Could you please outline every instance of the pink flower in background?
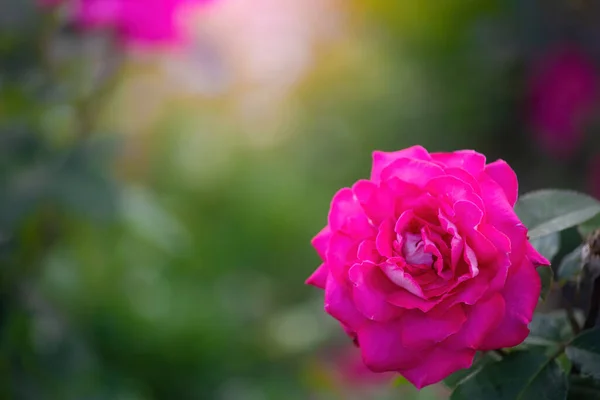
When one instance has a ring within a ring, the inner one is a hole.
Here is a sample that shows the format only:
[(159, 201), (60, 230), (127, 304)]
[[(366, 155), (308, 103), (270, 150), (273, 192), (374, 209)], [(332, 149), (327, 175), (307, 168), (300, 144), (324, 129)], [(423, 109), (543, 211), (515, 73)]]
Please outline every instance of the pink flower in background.
[(512, 210), (517, 198), (518, 182), (514, 172), (502, 159), (487, 165), (484, 155), (469, 150), (446, 153), (429, 153), (419, 145), (396, 152), (374, 152), (371, 176), (337, 192), (331, 203), (327, 225), (311, 242), (324, 262), (306, 282), (325, 290), (325, 311), (341, 322), (348, 335), (357, 341), (364, 363), (374, 372), (397, 371), (419, 388), (435, 383), (459, 369), (469, 367), (477, 350), (489, 350), (518, 345), (527, 337), (529, 324), (540, 293), (540, 280), (535, 266), (550, 264), (528, 243), (527, 230)]
[(209, 2), (211, 0), (39, 0), (43, 6), (52, 6), (61, 3), (65, 3), (72, 7), (75, 21), (85, 29), (93, 29), (97, 28), (113, 30), (117, 36), (124, 44), (136, 47), (164, 45), (172, 46), (180, 44), (186, 41), (187, 37), (183, 24), (183, 20), (193, 8)]
[(152, 45), (165, 44), (172, 45), (181, 43), (186, 37), (181, 21), (182, 17), (190, 8), (207, 2), (207, 0), (80, 0), (76, 13), (76, 20), (87, 28), (109, 28), (114, 29), (116, 33), (125, 43), (135, 45)]
[(581, 52), (573, 48), (568, 48), (551, 53), (541, 60), (534, 72), (531, 82), (531, 120), (541, 145), (554, 156), (569, 157), (583, 142), (585, 125), (591, 114), (598, 92), (598, 80), (597, 71), (593, 63)]

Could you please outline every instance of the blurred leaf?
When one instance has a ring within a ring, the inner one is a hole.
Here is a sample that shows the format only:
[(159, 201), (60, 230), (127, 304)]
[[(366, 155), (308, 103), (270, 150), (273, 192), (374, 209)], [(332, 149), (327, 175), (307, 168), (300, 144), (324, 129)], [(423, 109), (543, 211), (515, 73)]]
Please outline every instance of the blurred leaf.
[(583, 239), (587, 239), (589, 235), (595, 231), (596, 230), (600, 228), (600, 214), (599, 214), (594, 217), (583, 223), (578, 226), (578, 231), (582, 237)]
[(574, 375), (570, 377), (570, 381), (569, 390), (568, 400), (600, 400), (600, 382), (594, 380), (588, 377), (583, 377)]
[(451, 400), (464, 400), (481, 399), (492, 400), (496, 399), (509, 400), (519, 399), (524, 400), (535, 399), (558, 400), (566, 399), (568, 386), (567, 378), (556, 362), (548, 358), (540, 348), (526, 351), (519, 351), (509, 354), (500, 361), (484, 366), (481, 371), (461, 383), (452, 394)]
[(536, 238), (531, 240), (531, 243), (536, 250), (549, 260), (551, 261), (558, 252), (560, 247), (560, 235), (557, 231), (548, 235)]
[(190, 238), (188, 233), (182, 224), (160, 204), (150, 192), (140, 187), (123, 188), (121, 200), (123, 214), (125, 219), (129, 225), (137, 234), (153, 243), (155, 245), (166, 251), (176, 253), (189, 246)]
[(580, 367), (582, 372), (590, 375), (596, 379), (600, 379), (600, 328), (594, 328), (596, 329), (587, 330), (578, 335), (570, 344), (566, 349), (566, 353), (570, 360), (576, 365)]
[(540, 294), (540, 297), (544, 302), (552, 289), (552, 285), (554, 280), (554, 273), (551, 267), (538, 267), (537, 272), (540, 277), (542, 286)]
[(576, 248), (571, 252), (564, 256), (564, 258), (562, 259), (557, 271), (557, 276), (560, 281), (567, 280), (571, 280), (579, 276), (582, 271), (583, 271), (584, 263), (582, 259), (582, 251), (583, 245)]
[(565, 311), (561, 309), (545, 313), (535, 313), (529, 326), (530, 330), (529, 336), (526, 340), (531, 341), (538, 338), (554, 342), (560, 342), (568, 338), (571, 332), (570, 324)]
[(487, 353), (477, 353), (474, 362), (470, 368), (460, 370), (452, 374), (443, 380), (444, 383), (448, 388), (453, 389), (462, 381), (471, 375), (478, 372), (486, 365), (497, 360), (495, 359)]
[(515, 207), (515, 211), (525, 225), (529, 230), (529, 237), (532, 239), (540, 237), (572, 227), (582, 223), (597, 215), (600, 211), (600, 202), (587, 195), (573, 191), (553, 189), (548, 189), (528, 193), (520, 198)]

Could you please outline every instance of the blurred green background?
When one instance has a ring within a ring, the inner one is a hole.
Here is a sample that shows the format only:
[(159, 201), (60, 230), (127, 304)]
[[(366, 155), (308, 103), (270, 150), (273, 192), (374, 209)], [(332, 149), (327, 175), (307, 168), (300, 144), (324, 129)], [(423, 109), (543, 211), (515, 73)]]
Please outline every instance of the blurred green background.
[[(418, 143), (435, 152), (469, 148), (509, 161), (520, 178), (521, 192), (548, 186), (578, 189), (596, 194), (600, 183), (596, 87), (600, 7), (593, 1), (351, 0), (218, 0), (192, 21), (194, 44), (185, 50), (156, 54), (129, 53), (112, 45), (105, 34), (78, 32), (60, 14), (40, 10), (33, 1), (3, 0), (0, 11), (0, 399), (204, 399), (227, 400), (314, 399), (445, 399), (449, 393), (439, 385), (419, 392), (387, 375), (374, 375), (361, 368), (358, 352), (322, 309), (322, 292), (302, 284), (320, 262), (309, 241), (325, 225), (330, 199), (338, 189), (368, 175), (372, 150), (394, 150)], [(590, 68), (559, 68), (536, 93), (535, 77), (553, 66), (553, 53), (567, 47)], [(542, 144), (547, 137), (573, 145), (566, 155)], [(552, 117), (562, 112), (573, 127), (553, 130)], [(540, 95), (553, 104), (541, 110), (541, 124), (532, 115)]]

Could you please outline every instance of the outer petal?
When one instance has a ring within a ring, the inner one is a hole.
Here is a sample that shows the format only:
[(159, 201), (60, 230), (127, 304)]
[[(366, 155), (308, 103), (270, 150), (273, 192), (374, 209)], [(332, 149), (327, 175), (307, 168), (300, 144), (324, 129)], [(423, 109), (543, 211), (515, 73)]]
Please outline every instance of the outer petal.
[(326, 264), (322, 263), (313, 273), (304, 283), (323, 289), (327, 288), (326, 287), (327, 279), (329, 275), (329, 270)]
[(449, 338), (444, 342), (444, 346), (459, 350), (468, 348), (477, 350), (488, 334), (499, 325), (503, 318), (505, 313), (505, 302), (503, 298), (500, 294), (494, 294), (489, 299), (480, 301), (477, 303), (468, 311), (467, 320), (459, 332)]
[(519, 268), (507, 277), (505, 286), (501, 294), (504, 297), (506, 306), (504, 318), (497, 328), (492, 331), (490, 335), (486, 337), (479, 349), (482, 350), (489, 350), (515, 346), (519, 344), (526, 338), (529, 333), (528, 325), (531, 321), (540, 294), (541, 286), (539, 275), (531, 262), (525, 258)]
[(548, 266), (550, 265), (550, 261), (548, 260), (543, 256), (532, 246), (530, 242), (528, 242), (527, 245), (527, 256), (535, 266)]
[(385, 183), (378, 185), (372, 181), (364, 180), (359, 180), (352, 186), (352, 190), (358, 201), (373, 224), (377, 225), (383, 220), (394, 216), (395, 200), (395, 195)]
[(332, 275), (340, 282), (345, 282), (347, 275), (347, 270), (356, 260), (358, 245), (355, 240), (343, 234), (337, 233), (332, 235), (326, 253), (326, 258), (329, 269)]
[(453, 351), (440, 347), (435, 347), (429, 354), (423, 354), (421, 360), (418, 365), (413, 368), (399, 371), (403, 376), (419, 389), (438, 382), (460, 369), (469, 368), (472, 364), (475, 354), (475, 350), (467, 349), (460, 351)]
[(408, 312), (399, 320), (403, 323), (403, 328), (401, 332), (401, 340), (404, 345), (411, 348), (421, 349), (429, 347), (441, 342), (461, 329), (467, 318), (461, 305), (453, 307), (445, 312), (435, 315), (431, 313), (426, 314), (419, 311), (414, 311)]
[(484, 168), (486, 161), (485, 155), (472, 150), (461, 150), (449, 153), (432, 153), (431, 156), (434, 160), (440, 162), (446, 167), (459, 168), (466, 170), (470, 175), (476, 178), (480, 175)]
[(422, 188), (432, 179), (444, 175), (444, 170), (439, 166), (431, 162), (414, 159), (401, 158), (394, 161), (383, 170), (380, 175), (382, 180), (386, 181), (392, 178), (395, 178), (416, 186)]
[(358, 311), (355, 307), (352, 300), (350, 290), (347, 286), (341, 285), (329, 274), (325, 291), (325, 299), (324, 308), (326, 312), (346, 326), (350, 331), (356, 331), (363, 323), (365, 319)]
[(368, 368), (375, 372), (382, 372), (400, 370), (415, 367), (426, 352), (405, 347), (399, 339), (403, 326), (402, 322), (396, 321), (384, 323), (369, 321), (361, 326), (358, 332), (358, 339), (363, 359)]
[(324, 262), (326, 259), (326, 252), (329, 245), (329, 241), (331, 236), (331, 231), (329, 227), (330, 226), (326, 226), (312, 239), (311, 244), (316, 250), (318, 254)]
[(329, 226), (332, 231), (341, 231), (352, 237), (359, 238), (366, 238), (373, 234), (374, 228), (365, 213), (358, 200), (350, 188), (343, 188), (336, 193), (332, 199), (331, 206), (328, 218)]
[(516, 203), (518, 196), (518, 182), (517, 177), (513, 169), (503, 160), (500, 159), (487, 165), (484, 170), (487, 174), (489, 176), (499, 184), (502, 188), (510, 205), (512, 206)]
[(397, 289), (394, 284), (390, 282), (376, 265), (367, 261), (360, 264), (355, 264), (349, 271), (349, 276), (350, 280), (354, 285), (352, 291), (354, 303), (356, 307), (367, 319), (385, 322), (397, 318), (402, 315), (404, 311), (400, 308), (394, 306), (386, 301), (387, 294), (392, 292)]
[(380, 180), (380, 175), (383, 170), (394, 161), (400, 158), (409, 158), (423, 160), (427, 161), (432, 159), (431, 158), (427, 150), (421, 146), (416, 145), (399, 151), (391, 152), (374, 151), (372, 156), (373, 162), (371, 176), (371, 180), (377, 182)]

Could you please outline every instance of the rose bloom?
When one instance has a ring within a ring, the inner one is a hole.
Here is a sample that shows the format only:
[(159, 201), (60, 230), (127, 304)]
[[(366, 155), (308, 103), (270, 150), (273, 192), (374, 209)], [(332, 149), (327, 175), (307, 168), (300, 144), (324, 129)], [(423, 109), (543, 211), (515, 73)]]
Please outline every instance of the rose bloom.
[(585, 126), (591, 117), (598, 90), (598, 80), (596, 66), (583, 53), (575, 48), (567, 48), (551, 52), (539, 61), (530, 82), (531, 104), (531, 122), (536, 131), (537, 138), (540, 143), (552, 156), (569, 157), (576, 151), (583, 142)]
[(360, 180), (351, 187), (339, 190), (333, 198), (326, 227), (311, 241), (323, 262), (306, 282), (325, 290), (325, 311), (338, 320), (359, 346), (364, 363), (375, 372), (397, 371), (419, 388), (438, 382), (458, 369), (471, 367), (475, 352), (519, 345), (527, 336), (529, 325), (542, 288), (536, 266), (550, 264), (529, 243), (526, 229), (512, 209), (517, 199), (518, 183), (514, 171), (502, 159), (488, 164), (482, 154), (469, 150), (446, 153), (429, 153), (422, 147), (416, 146), (396, 152), (374, 152), (370, 180)]

